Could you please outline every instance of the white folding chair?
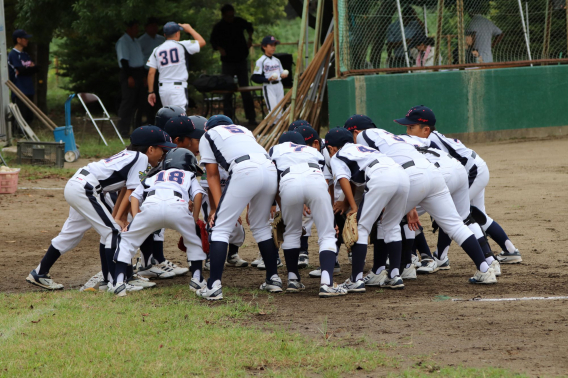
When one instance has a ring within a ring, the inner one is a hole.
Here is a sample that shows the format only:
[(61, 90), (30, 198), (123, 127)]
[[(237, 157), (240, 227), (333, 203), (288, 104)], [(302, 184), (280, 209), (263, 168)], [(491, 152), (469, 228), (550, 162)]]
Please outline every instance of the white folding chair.
[[(121, 142), (125, 144), (117, 128), (105, 107), (102, 102), (98, 96), (92, 93), (79, 93), (77, 96), (84, 108), (86, 112), (99, 134), (104, 143), (108, 146), (108, 145), (97, 124), (97, 121), (109, 121), (115, 130)], [(96, 118), (93, 117), (88, 108), (87, 105), (98, 101), (103, 111), (104, 117)]]

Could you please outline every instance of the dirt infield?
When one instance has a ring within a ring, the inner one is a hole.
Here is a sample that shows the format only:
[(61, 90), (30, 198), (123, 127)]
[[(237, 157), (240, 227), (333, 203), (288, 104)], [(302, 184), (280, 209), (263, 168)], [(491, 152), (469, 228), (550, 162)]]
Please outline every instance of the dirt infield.
[[(523, 254), (524, 264), (502, 266), (503, 273), (497, 285), (482, 287), (468, 285), (467, 280), (475, 270), (473, 264), (454, 244), (450, 250), (451, 270), (420, 277), (414, 282), (405, 282), (406, 290), (394, 292), (372, 288), (362, 295), (350, 295), (339, 299), (321, 300), (317, 298), (318, 280), (307, 278), (308, 269), (301, 272), (307, 291), (296, 295), (253, 295), (243, 289), (242, 296), (272, 309), (268, 314), (247, 321), (263, 328), (280, 327), (323, 340), (325, 329), (330, 340), (341, 344), (381, 348), (387, 354), (398, 358), (402, 366), (430, 366), (432, 371), (442, 366), (501, 367), (535, 376), (565, 375), (568, 370), (568, 300), (498, 302), (452, 301), (451, 299), (536, 297), (568, 295), (568, 259), (566, 255), (568, 237), (564, 233), (568, 211), (568, 138), (543, 140), (502, 142), (471, 145), (489, 164), (491, 179), (486, 196), (488, 213), (500, 223)], [(56, 236), (66, 218), (68, 209), (61, 189), (45, 190), (20, 190), (14, 195), (0, 196), (1, 232), (0, 240), (1, 270), (0, 291), (13, 293), (37, 289), (24, 282), (28, 272), (37, 266), (51, 239)], [(52, 269), (52, 276), (68, 288), (77, 288), (98, 271), (98, 236), (90, 230), (78, 248), (62, 257)], [(246, 289), (254, 288), (262, 282), (263, 273), (253, 268), (228, 268), (226, 272), (224, 286)], [(166, 240), (166, 257), (185, 266), (183, 254), (176, 249), (177, 237), (169, 231)], [(20, 181), (20, 187), (63, 188), (65, 181), (54, 180)], [(249, 232), (240, 256), (250, 261), (256, 256), (257, 250)], [(350, 270), (344, 248), (339, 255), (343, 272), (335, 280), (340, 281), (346, 279)], [(318, 265), (315, 238), (310, 238), (310, 260), (313, 265)], [(188, 277), (161, 282), (160, 285), (187, 284)], [(435, 237), (428, 231), (427, 237), (432, 248), (435, 244)], [(495, 243), (491, 242), (494, 251), (499, 251)]]

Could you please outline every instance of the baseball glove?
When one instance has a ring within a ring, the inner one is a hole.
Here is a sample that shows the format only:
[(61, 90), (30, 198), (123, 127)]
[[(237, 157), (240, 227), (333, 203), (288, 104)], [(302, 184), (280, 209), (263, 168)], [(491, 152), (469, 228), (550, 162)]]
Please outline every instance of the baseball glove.
[[(199, 230), (199, 235), (202, 243), (202, 247), (203, 251), (207, 254), (209, 253), (209, 236), (205, 222), (202, 220), (197, 220), (196, 225)], [(184, 244), (183, 237), (184, 236), (180, 236), (180, 238), (178, 242), (178, 247), (181, 251), (186, 252), (187, 250)]]
[(271, 223), (273, 239), (276, 247), (277, 248), (279, 249), (283, 241), (283, 234), (285, 230), (285, 226), (280, 211), (277, 211), (274, 216), (273, 222)]
[(344, 244), (345, 244), (348, 251), (351, 251), (351, 247), (356, 243), (358, 239), (357, 218), (357, 213), (353, 213), (353, 214), (347, 217), (346, 221), (344, 226), (342, 235)]

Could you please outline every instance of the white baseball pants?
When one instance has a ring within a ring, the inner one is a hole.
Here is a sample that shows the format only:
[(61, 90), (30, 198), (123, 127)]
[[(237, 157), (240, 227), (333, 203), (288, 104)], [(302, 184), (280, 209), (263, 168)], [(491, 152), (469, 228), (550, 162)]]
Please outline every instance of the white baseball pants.
[(163, 106), (179, 106), (185, 109), (188, 103), (187, 96), (187, 83), (183, 83), (182, 85), (176, 85), (173, 83), (160, 83), (159, 88), (160, 99), (161, 99)]
[[(237, 221), (235, 226), (229, 237), (229, 244), (232, 244), (240, 248), (243, 244), (245, 239), (245, 231), (243, 226)], [(207, 221), (209, 214), (210, 208), (210, 204), (208, 195), (205, 195), (203, 201), (202, 208), (204, 216), (205, 221)]]
[[(275, 84), (269, 84), (263, 83), (263, 93), (265, 102), (269, 113), (270, 113), (284, 97), (284, 90), (283, 86), (281, 82)], [(279, 120), (282, 114), (282, 108), (274, 120), (274, 124)]]
[(488, 216), (485, 209), (485, 201), (484, 197), (485, 193), (485, 189), (489, 182), (490, 176), (489, 170), (486, 163), (484, 161), (478, 162), (479, 159), (476, 159), (477, 175), (471, 186), (469, 188), (469, 193), (471, 204), (479, 209), (484, 212), (487, 218), (487, 222), (481, 227), (485, 230), (493, 223), (493, 219)]
[(319, 242), (319, 251), (337, 251), (336, 242), (333, 211), (330, 198), (327, 191), (328, 186), (320, 170), (310, 167), (305, 163), (290, 166), (290, 172), (283, 176), (280, 181), (280, 193), (282, 208), (282, 215), (285, 226), (284, 239), (282, 250), (300, 248), (300, 240), (302, 232), (303, 216), (304, 203), (311, 209), (311, 213), (318, 232)]

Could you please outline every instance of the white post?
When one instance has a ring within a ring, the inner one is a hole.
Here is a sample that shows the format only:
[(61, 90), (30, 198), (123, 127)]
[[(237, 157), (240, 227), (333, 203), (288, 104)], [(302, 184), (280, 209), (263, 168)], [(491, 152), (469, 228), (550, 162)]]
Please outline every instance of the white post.
[(4, 83), (9, 80), (7, 62), (8, 58), (8, 54), (6, 42), (6, 28), (4, 8), (4, 0), (0, 0), (0, 89), (0, 134), (6, 134), (8, 142), (10, 144), (11, 136), (11, 129), (7, 124), (7, 116), (9, 112), (9, 92), (8, 88)]
[(530, 32), (529, 21), (529, 17), (528, 2), (525, 2), (526, 7), (526, 21), (527, 33), (527, 37), (529, 41), (529, 46), (530, 44)]
[(400, 25), (402, 41), (404, 50), (406, 65), (407, 63), (407, 67), (410, 67), (410, 63), (408, 54), (406, 41), (404, 27), (402, 16), (400, 1), (401, 0), (396, 0), (397, 7)]
[(428, 36), (428, 29), (427, 12), (426, 5), (424, 5), (423, 8), (424, 23), (425, 31), (425, 35)]
[[(518, 0), (518, 2), (520, 13), (523, 30), (527, 49), (528, 55), (529, 60), (532, 60), (529, 42), (527, 32), (527, 28), (525, 24), (525, 22), (522, 5), (521, 0)], [(532, 68), (533, 64), (531, 64)]]

